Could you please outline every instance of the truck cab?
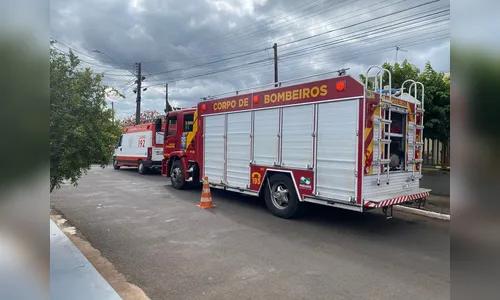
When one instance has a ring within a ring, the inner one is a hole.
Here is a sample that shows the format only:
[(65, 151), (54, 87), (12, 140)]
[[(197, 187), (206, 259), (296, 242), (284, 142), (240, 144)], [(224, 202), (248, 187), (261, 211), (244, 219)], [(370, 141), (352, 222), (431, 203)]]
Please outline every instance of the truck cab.
[(197, 156), (198, 152), (196, 148), (197, 144), (197, 135), (198, 129), (197, 108), (189, 108), (180, 110), (172, 111), (167, 114), (165, 128), (163, 159), (162, 164), (162, 175), (171, 178), (172, 185), (177, 188), (182, 189), (186, 183), (191, 182), (196, 183), (200, 183), (200, 174)]

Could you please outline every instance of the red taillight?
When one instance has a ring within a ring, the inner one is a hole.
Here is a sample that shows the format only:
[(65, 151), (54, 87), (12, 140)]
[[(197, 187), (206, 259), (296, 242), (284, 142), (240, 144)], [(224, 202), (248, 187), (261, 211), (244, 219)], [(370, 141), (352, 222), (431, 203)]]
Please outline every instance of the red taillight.
[(147, 150), (147, 157), (150, 158), (152, 157), (152, 147), (148, 147)]
[(366, 151), (365, 156), (365, 164), (364, 173), (367, 174), (368, 174), (369, 171), (371, 166), (372, 166), (372, 159), (370, 158), (371, 154), (371, 152), (370, 151)]
[[(416, 150), (415, 154), (415, 158), (418, 159), (420, 158), (420, 150)], [(416, 170), (420, 170), (420, 164), (417, 163), (416, 166)]]

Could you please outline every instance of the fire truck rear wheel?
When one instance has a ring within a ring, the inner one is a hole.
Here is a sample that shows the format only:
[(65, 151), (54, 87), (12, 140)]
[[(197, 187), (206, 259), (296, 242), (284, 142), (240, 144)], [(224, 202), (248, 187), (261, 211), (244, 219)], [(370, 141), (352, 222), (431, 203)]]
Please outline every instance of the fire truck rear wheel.
[(179, 190), (183, 189), (185, 185), (184, 170), (182, 164), (180, 160), (175, 160), (177, 161), (174, 161), (171, 168), (170, 175), (171, 183), (174, 188)]
[(273, 175), (269, 178), (269, 186), (266, 186), (265, 195), (265, 202), (270, 212), (275, 215), (282, 218), (291, 218), (297, 215), (300, 203), (292, 179), (287, 175), (278, 173)]

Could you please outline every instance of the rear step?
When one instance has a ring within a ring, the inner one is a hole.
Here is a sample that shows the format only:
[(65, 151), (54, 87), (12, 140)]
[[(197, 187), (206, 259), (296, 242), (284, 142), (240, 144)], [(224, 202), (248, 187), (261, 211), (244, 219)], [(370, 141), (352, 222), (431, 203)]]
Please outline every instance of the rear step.
[(431, 189), (419, 188), (418, 189), (414, 189), (407, 191), (390, 194), (379, 195), (366, 197), (364, 200), (364, 207), (376, 208), (385, 207), (416, 200), (429, 196)]

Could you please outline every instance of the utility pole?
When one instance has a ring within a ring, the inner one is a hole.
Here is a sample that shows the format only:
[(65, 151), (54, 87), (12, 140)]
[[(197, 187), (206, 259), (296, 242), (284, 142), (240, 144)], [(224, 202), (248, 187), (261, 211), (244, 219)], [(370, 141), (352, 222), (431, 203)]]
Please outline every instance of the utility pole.
[(114, 101), (111, 102), (112, 110), (112, 118), (114, 124), (115, 118), (114, 103)]
[(274, 43), (273, 47), (274, 51), (274, 73), (275, 87), (278, 87), (278, 60), (277, 47), (277, 43)]
[(172, 111), (172, 108), (169, 103), (168, 98), (168, 82), (166, 85), (166, 96), (165, 101), (166, 99), (165, 112), (166, 114), (171, 111)]
[(141, 72), (141, 65), (140, 61), (137, 65), (138, 73), (136, 82), (137, 84), (137, 88), (136, 107), (136, 125), (140, 124), (141, 103), (141, 85), (143, 78)]

